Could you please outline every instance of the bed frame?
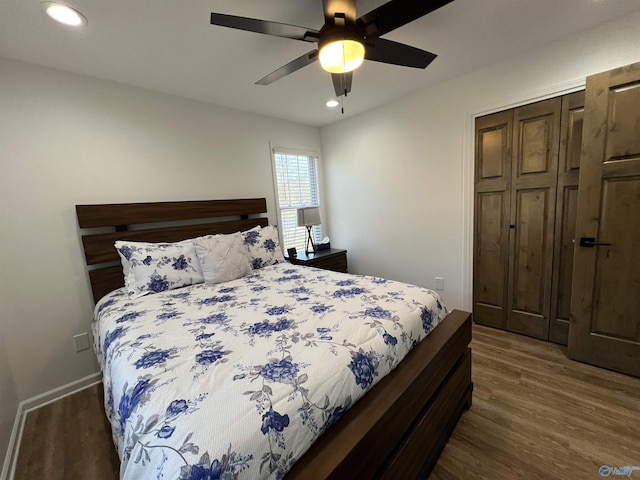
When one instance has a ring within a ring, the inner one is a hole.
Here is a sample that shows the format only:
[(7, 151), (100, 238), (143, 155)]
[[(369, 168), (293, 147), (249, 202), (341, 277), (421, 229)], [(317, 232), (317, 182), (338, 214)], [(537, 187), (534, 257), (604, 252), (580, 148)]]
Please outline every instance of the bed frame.
[[(347, 478), (370, 479), (407, 479), (428, 477), (463, 411), (471, 407), (473, 385), (471, 381), (471, 313), (454, 310), (421, 342), (415, 347), (395, 369), (375, 386), (318, 439), (287, 475), (286, 479), (338, 479)], [(118, 255), (113, 245), (115, 240), (171, 242), (208, 234), (230, 233), (268, 224), (265, 198), (252, 199), (141, 203), (90, 205), (76, 205), (79, 228), (92, 230), (83, 232), (82, 239), (94, 302), (110, 291), (125, 285)]]

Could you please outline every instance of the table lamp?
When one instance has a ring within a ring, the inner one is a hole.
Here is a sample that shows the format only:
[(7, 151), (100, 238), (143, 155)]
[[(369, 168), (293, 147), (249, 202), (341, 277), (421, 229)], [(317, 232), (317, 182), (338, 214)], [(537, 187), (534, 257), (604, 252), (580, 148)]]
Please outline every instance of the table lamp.
[(297, 226), (305, 226), (307, 230), (307, 237), (305, 241), (305, 253), (309, 253), (309, 244), (311, 244), (311, 248), (314, 253), (316, 252), (316, 247), (313, 241), (312, 234), (312, 227), (321, 224), (320, 210), (319, 207), (307, 207), (303, 208), (297, 209)]

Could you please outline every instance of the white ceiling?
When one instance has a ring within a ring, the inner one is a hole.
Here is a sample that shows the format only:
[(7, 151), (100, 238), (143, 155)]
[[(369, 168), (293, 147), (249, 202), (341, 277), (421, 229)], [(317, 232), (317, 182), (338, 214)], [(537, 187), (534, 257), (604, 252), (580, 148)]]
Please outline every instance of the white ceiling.
[[(88, 17), (88, 25), (79, 31), (55, 23), (45, 15), (38, 0), (0, 0), (0, 56), (48, 66), (229, 107), (316, 126), (322, 126), (356, 114), (486, 65), (494, 63), (530, 49), (625, 15), (640, 9), (639, 0), (457, 0), (426, 16), (390, 33), (384, 37), (436, 53), (439, 57), (425, 70), (367, 62), (354, 73), (352, 92), (344, 102), (345, 114), (341, 116), (339, 108), (330, 110), (323, 104), (334, 95), (330, 76), (317, 62), (268, 86), (253, 85), (257, 80), (295, 58), (313, 49), (313, 44), (213, 26), (209, 22), (210, 11), (269, 20), (319, 29), (323, 24), (322, 0), (71, 0), (67, 2)], [(359, 16), (382, 4), (385, 0), (360, 0), (357, 10)]]

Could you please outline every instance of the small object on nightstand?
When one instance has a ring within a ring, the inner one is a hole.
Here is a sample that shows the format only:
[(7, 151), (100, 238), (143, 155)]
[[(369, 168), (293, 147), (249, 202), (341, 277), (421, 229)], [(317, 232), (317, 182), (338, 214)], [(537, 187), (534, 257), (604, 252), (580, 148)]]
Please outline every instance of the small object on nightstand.
[(293, 258), (297, 256), (297, 251), (295, 247), (287, 249), (287, 253), (289, 258)]
[(330, 240), (329, 242), (327, 238), (326, 240), (326, 244), (324, 240), (322, 243), (320, 243), (316, 244), (316, 251), (324, 250), (328, 250), (332, 248), (331, 247)]
[(319, 250), (314, 253), (305, 253), (301, 252), (295, 257), (289, 256), (288, 260), (293, 264), (308, 266), (345, 273), (348, 273), (347, 254), (347, 250), (337, 249), (329, 249), (327, 250)]

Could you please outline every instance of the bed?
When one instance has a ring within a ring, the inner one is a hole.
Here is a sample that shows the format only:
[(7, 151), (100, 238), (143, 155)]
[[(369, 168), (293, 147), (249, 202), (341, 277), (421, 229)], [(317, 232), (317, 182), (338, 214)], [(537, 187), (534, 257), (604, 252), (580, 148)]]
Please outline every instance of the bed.
[[(265, 198), (253, 199), (94, 205), (75, 206), (99, 323), (94, 324), (94, 336), (105, 383), (105, 409), (112, 423), (115, 444), (122, 459), (122, 478), (373, 478), (427, 478), (463, 410), (471, 407), (471, 314), (456, 310), (449, 312), (434, 292), (374, 277), (355, 276), (281, 263), (266, 266), (237, 279), (215, 285), (195, 284), (131, 300), (123, 289), (124, 279), (114, 241), (177, 242), (190, 238), (268, 228)], [(260, 446), (251, 452), (229, 434), (249, 430), (248, 438)], [(219, 391), (233, 392), (235, 401), (220, 401)], [(415, 324), (399, 323), (403, 308)], [(260, 344), (270, 345), (266, 352), (259, 349)], [(350, 340), (362, 336), (362, 345)], [(328, 366), (335, 360), (342, 368)], [(335, 375), (338, 384), (327, 383)], [(231, 380), (222, 389), (222, 379)]]

